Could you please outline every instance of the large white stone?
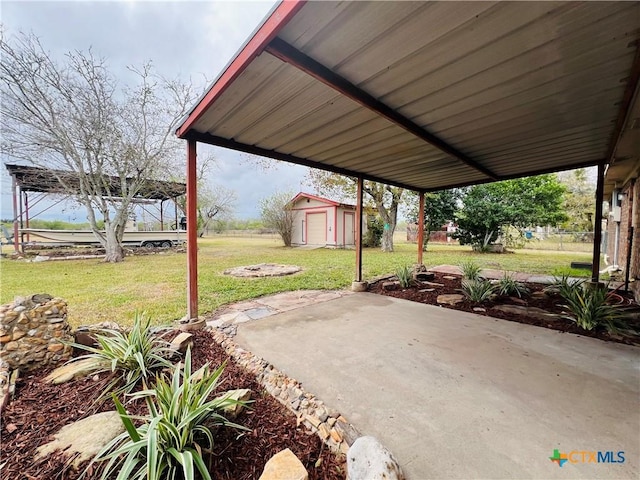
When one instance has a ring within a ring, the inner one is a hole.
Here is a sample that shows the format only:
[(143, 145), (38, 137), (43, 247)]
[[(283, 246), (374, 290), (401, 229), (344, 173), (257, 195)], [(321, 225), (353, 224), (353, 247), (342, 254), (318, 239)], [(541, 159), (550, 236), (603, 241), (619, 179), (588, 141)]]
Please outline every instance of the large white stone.
[(83, 462), (91, 459), (114, 438), (125, 431), (120, 415), (115, 410), (96, 414), (63, 427), (54, 436), (54, 440), (37, 448), (36, 459), (43, 458), (57, 450), (65, 451), (66, 455), (70, 457), (77, 453), (78, 455), (74, 459), (72, 465), (76, 468)]
[(349, 449), (347, 453), (347, 478), (350, 480), (402, 480), (405, 478), (399, 466), (393, 456), (375, 437), (369, 436), (364, 436), (358, 438)]
[(304, 466), (291, 450), (287, 448), (281, 451), (275, 455), (266, 463), (262, 474), (258, 480), (308, 480), (308, 473)]

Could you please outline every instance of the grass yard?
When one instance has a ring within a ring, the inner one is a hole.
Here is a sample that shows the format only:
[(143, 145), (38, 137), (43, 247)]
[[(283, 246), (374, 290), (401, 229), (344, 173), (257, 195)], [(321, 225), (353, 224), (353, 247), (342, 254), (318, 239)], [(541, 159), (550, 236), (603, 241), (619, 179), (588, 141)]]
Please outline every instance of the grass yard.
[[(4, 259), (0, 260), (1, 287), (0, 300), (4, 305), (18, 295), (24, 296), (36, 293), (46, 293), (66, 299), (69, 305), (69, 321), (75, 327), (107, 320), (125, 324), (130, 323), (135, 311), (146, 311), (156, 324), (167, 324), (182, 317), (186, 310), (186, 255), (169, 251), (165, 254), (129, 257), (121, 264), (108, 264), (95, 260), (57, 261), (34, 263)], [(199, 307), (201, 313), (211, 312), (224, 304), (284, 291), (300, 289), (336, 289), (348, 287), (354, 278), (355, 254), (354, 250), (313, 250), (284, 248), (276, 238), (216, 236), (199, 240)], [(425, 265), (458, 264), (465, 260), (475, 259), (482, 267), (547, 274), (589, 275), (589, 271), (568, 269), (570, 261), (590, 261), (590, 253), (520, 250), (513, 254), (476, 254), (466, 247), (432, 244), (424, 254)], [(385, 254), (376, 249), (365, 249), (363, 256), (363, 273), (365, 278), (392, 272), (398, 267), (416, 263), (416, 246), (398, 239), (395, 253)], [(304, 271), (291, 276), (251, 279), (241, 279), (222, 275), (226, 268), (266, 262), (299, 265)]]

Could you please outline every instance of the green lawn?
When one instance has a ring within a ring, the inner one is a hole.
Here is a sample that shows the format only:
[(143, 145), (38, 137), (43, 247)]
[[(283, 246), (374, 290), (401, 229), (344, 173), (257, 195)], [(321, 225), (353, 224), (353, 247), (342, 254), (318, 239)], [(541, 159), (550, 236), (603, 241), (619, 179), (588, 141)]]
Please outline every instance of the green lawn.
[[(186, 254), (173, 253), (132, 257), (119, 264), (105, 264), (96, 260), (62, 261), (34, 263), (4, 259), (0, 261), (1, 284), (0, 300), (4, 305), (18, 295), (24, 296), (36, 293), (46, 293), (65, 298), (69, 305), (69, 321), (74, 326), (107, 320), (129, 324), (135, 311), (146, 311), (156, 324), (166, 324), (183, 316), (186, 310)], [(308, 250), (285, 248), (274, 238), (218, 236), (199, 240), (199, 304), (201, 313), (210, 312), (224, 304), (283, 291), (299, 289), (336, 289), (348, 287), (354, 278), (355, 252), (351, 250)], [(424, 263), (428, 266), (455, 264), (473, 258), (483, 267), (537, 273), (564, 273), (587, 276), (590, 272), (567, 269), (571, 261), (590, 261), (590, 253), (520, 250), (513, 254), (476, 254), (468, 247), (440, 245), (429, 245), (429, 251), (424, 253)], [(397, 240), (395, 253), (385, 254), (376, 249), (365, 249), (363, 256), (364, 278), (392, 272), (399, 266), (416, 263), (416, 246)], [(241, 279), (225, 276), (221, 272), (227, 268), (264, 262), (295, 264), (304, 268), (301, 273), (292, 276), (255, 279)]]

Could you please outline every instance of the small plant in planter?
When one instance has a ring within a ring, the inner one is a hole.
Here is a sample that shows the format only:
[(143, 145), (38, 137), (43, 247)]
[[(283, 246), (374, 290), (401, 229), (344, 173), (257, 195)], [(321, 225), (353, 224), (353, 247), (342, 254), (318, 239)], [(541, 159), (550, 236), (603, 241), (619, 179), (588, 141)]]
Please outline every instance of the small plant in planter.
[[(203, 457), (203, 452), (212, 451), (214, 440), (212, 429), (216, 426), (227, 426), (247, 430), (244, 426), (230, 422), (219, 413), (227, 407), (244, 403), (223, 395), (212, 400), (208, 399), (217, 386), (225, 366), (221, 366), (211, 373), (208, 363), (195, 372), (191, 372), (191, 352), (188, 348), (182, 370), (175, 367), (170, 381), (163, 376), (157, 376), (154, 388), (131, 394), (133, 398), (145, 399), (149, 415), (138, 417), (129, 416), (115, 394), (113, 399), (126, 430), (107, 445), (96, 457), (94, 462), (107, 462), (103, 465), (101, 480), (112, 478), (119, 480), (133, 479), (138, 480), (173, 479), (192, 480), (199, 479), (212, 480)], [(134, 424), (134, 420), (141, 421), (140, 427)]]
[(497, 286), (497, 290), (499, 295), (506, 296), (516, 296), (520, 298), (529, 294), (529, 290), (527, 286), (522, 283), (517, 281), (513, 276), (508, 274), (505, 272), (504, 276), (498, 281)]
[(405, 265), (398, 268), (395, 272), (401, 287), (403, 289), (411, 287), (413, 284), (413, 269), (409, 266)]
[(462, 293), (470, 300), (477, 303), (482, 303), (490, 299), (490, 298), (495, 292), (496, 288), (490, 281), (478, 278), (474, 280), (466, 279), (462, 280)]
[(462, 272), (463, 278), (470, 280), (476, 280), (480, 279), (481, 268), (478, 264), (473, 261), (465, 261), (467, 262), (462, 262), (459, 266)]
[[(136, 385), (143, 381), (149, 382), (157, 370), (171, 367), (172, 363), (167, 359), (175, 353), (170, 347), (170, 343), (160, 338), (150, 330), (150, 320), (143, 315), (136, 313), (132, 327), (128, 332), (114, 329), (103, 329), (96, 337), (99, 347), (92, 347), (74, 343), (74, 347), (91, 352), (70, 361), (71, 366), (75, 361), (82, 370), (91, 373), (98, 373), (108, 371), (115, 373), (115, 378), (104, 390), (102, 398), (112, 392), (117, 394), (128, 393), (132, 391)], [(90, 366), (85, 365), (86, 360), (90, 360)]]

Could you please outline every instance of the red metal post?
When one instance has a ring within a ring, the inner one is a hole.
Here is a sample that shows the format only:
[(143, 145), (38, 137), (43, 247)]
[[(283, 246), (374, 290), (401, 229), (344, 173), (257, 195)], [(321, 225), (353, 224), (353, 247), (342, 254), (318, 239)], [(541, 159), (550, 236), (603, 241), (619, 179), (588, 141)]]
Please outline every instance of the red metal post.
[(602, 162), (598, 164), (597, 175), (597, 179), (595, 211), (594, 240), (592, 262), (592, 276), (591, 281), (595, 283), (599, 281), (600, 258), (601, 250), (602, 228), (603, 200), (604, 202), (604, 178), (605, 164)]
[(196, 212), (197, 198), (197, 180), (196, 147), (197, 143), (193, 140), (187, 140), (187, 189), (186, 193), (187, 239), (187, 269), (188, 309), (187, 315), (189, 321), (195, 321), (198, 316), (198, 295), (197, 272), (197, 216)]
[(420, 191), (419, 194), (419, 202), (418, 225), (417, 239), (418, 251), (418, 264), (423, 264), (423, 255), (424, 233), (424, 192)]
[(358, 176), (357, 185), (356, 221), (356, 269), (355, 282), (362, 282), (362, 224), (363, 220), (362, 216), (363, 194), (363, 178)]
[(18, 209), (18, 201), (17, 184), (15, 176), (12, 176), (12, 186), (13, 208), (13, 220), (14, 246), (14, 250), (17, 254), (20, 250), (20, 244), (18, 234), (18, 216), (19, 218)]

